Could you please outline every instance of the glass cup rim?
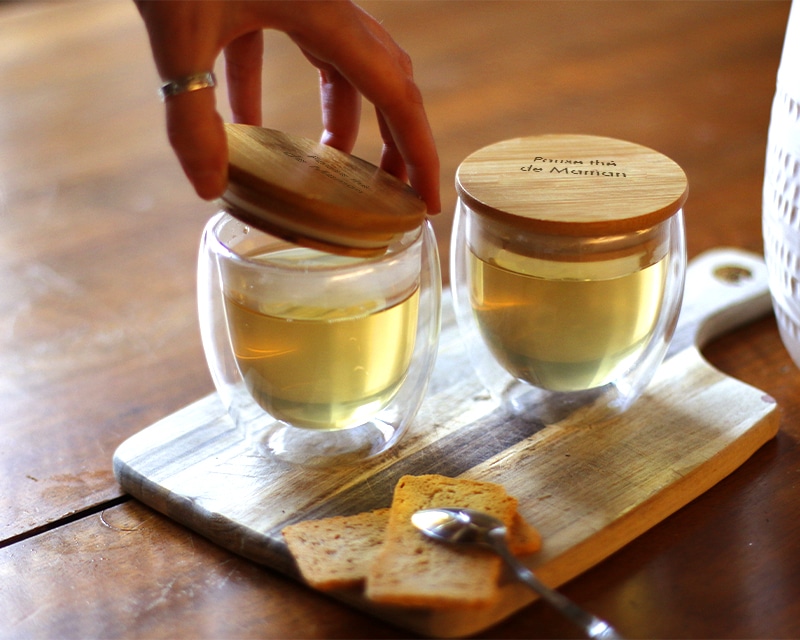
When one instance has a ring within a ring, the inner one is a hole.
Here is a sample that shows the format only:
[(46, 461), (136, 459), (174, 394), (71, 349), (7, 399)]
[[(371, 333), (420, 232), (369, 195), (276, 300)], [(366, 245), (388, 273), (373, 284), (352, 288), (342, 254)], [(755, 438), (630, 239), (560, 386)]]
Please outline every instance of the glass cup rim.
[[(387, 263), (402, 255), (409, 249), (422, 242), (424, 238), (423, 229), (425, 222), (417, 228), (397, 236), (392, 241), (385, 252), (376, 256), (343, 256), (331, 253), (327, 254), (337, 258), (335, 264), (316, 265), (283, 263), (278, 264), (261, 259), (257, 260), (248, 257), (237, 251), (226, 242), (220, 238), (219, 231), (225, 224), (234, 223), (250, 230), (245, 233), (256, 233), (271, 239), (287, 248), (305, 248), (301, 244), (293, 242), (254, 228), (223, 209), (212, 217), (208, 224), (207, 239), (213, 252), (234, 263), (260, 270), (273, 270), (281, 272), (293, 272), (344, 273)], [(306, 248), (320, 254), (326, 254), (323, 250), (311, 247)]]

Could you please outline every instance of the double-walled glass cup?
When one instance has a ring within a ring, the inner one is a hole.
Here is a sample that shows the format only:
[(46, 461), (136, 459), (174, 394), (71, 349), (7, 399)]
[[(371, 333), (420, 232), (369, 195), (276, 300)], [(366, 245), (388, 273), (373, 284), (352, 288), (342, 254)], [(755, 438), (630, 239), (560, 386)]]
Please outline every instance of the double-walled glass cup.
[(599, 401), (614, 411), (624, 411), (635, 401), (650, 381), (665, 354), (675, 328), (682, 298), (686, 260), (682, 208), (686, 193), (685, 175), (673, 162), (651, 150), (620, 141), (590, 136), (543, 136), (502, 142), (478, 151), (460, 165), (457, 184), (459, 195), (451, 247), (452, 288), (458, 323), (477, 374), (493, 396), (513, 410), (529, 412), (547, 420), (557, 419), (562, 409)]
[(439, 336), (441, 281), (437, 248), (431, 227), (427, 222), (392, 237), (384, 249), (361, 256), (327, 250), (319, 242), (300, 243), (257, 229), (223, 210), (209, 221), (203, 234), (199, 259), (198, 293), (201, 334), (211, 374), (223, 405), (255, 450), (290, 463), (313, 466), (355, 463), (386, 451), (397, 442), (415, 416), (423, 398), (434, 363)]

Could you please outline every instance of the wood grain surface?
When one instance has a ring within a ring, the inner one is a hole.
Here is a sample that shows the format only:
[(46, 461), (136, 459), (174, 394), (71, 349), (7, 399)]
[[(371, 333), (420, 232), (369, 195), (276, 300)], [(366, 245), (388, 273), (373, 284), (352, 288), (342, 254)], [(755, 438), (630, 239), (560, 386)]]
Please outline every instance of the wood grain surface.
[[(9, 2), (0, 4), (0, 480), (0, 636), (32, 638), (190, 637), (405, 638), (411, 633), (349, 608), (215, 545), (137, 502), (126, 500), (111, 471), (111, 457), (118, 445), (134, 434), (213, 391), (201, 348), (195, 310), (196, 255), (202, 227), (217, 208), (196, 198), (168, 146), (147, 37), (133, 2)], [(577, 132), (631, 140), (664, 153), (683, 167), (691, 185), (685, 213), (689, 257), (723, 245), (761, 253), (761, 190), (769, 113), (789, 6), (786, 0), (608, 2), (398, 1), (363, 2), (413, 58), (442, 162), (443, 213), (433, 219), (442, 255), (448, 254), (456, 166), (474, 150), (500, 140), (542, 133)], [(800, 503), (797, 498), (800, 457), (800, 373), (785, 352), (772, 317), (765, 317), (707, 343), (702, 353), (715, 367), (778, 400), (781, 430), (733, 474), (607, 559), (562, 587), (566, 594), (618, 625), (627, 637), (800, 637)], [(266, 33), (264, 77), (264, 125), (314, 139), (321, 133), (317, 74), (289, 39), (277, 32)], [(574, 629), (537, 601), (479, 637), (574, 637)], [(382, 144), (372, 111), (365, 104), (356, 154), (375, 163)], [(217, 105), (228, 120), (222, 64)]]
[(456, 189), (469, 208), (484, 215), (522, 223), (533, 232), (570, 235), (611, 235), (642, 230), (662, 222), (682, 208), (688, 194), (688, 179), (679, 165), (659, 152), (628, 141), (596, 136), (569, 134), (548, 134), (500, 141), (476, 151), (462, 162), (456, 174)]

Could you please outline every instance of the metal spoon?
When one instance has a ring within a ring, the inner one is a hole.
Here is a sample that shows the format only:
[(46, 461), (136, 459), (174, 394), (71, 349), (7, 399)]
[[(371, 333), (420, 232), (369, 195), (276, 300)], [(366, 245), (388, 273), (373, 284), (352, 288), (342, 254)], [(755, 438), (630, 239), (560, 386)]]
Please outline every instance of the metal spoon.
[(435, 508), (418, 511), (411, 516), (412, 523), (424, 534), (436, 540), (452, 544), (470, 544), (486, 547), (497, 553), (515, 572), (518, 579), (530, 587), (560, 612), (583, 629), (590, 638), (609, 639), (622, 639), (622, 637), (610, 624), (587, 612), (558, 592), (551, 589), (544, 584), (513, 555), (506, 544), (506, 528), (500, 520), (482, 512), (464, 508)]

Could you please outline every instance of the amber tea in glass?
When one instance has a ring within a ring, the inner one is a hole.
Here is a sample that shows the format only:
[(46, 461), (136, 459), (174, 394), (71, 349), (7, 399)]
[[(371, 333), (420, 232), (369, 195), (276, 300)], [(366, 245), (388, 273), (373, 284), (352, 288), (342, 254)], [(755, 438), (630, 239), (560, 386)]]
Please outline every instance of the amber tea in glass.
[[(234, 289), (225, 293), (225, 310), (234, 356), (247, 388), (257, 403), (274, 417), (300, 427), (326, 430), (347, 428), (370, 417), (388, 404), (406, 377), (415, 345), (419, 300), (417, 277), (410, 278), (405, 291), (401, 290), (392, 298), (376, 293), (360, 299), (350, 293), (337, 300), (324, 295), (309, 301), (291, 301), (287, 298), (260, 300)], [(294, 248), (248, 257), (255, 262), (325, 268), (348, 265), (352, 259), (304, 248)]]

